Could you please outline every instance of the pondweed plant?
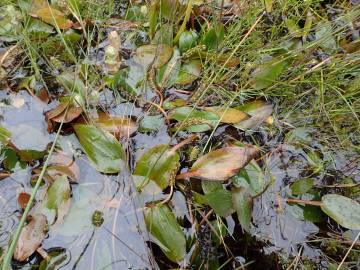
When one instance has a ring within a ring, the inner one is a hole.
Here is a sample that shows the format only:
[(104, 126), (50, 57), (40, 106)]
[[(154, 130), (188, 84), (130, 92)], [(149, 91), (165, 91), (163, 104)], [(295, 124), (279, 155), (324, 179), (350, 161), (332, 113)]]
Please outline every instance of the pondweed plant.
[[(359, 149), (359, 31), (360, 7), (348, 1), (198, 1), (162, 0), (121, 2), (68, 0), (64, 1), (21, 0), (3, 2), (1, 8), (5, 15), (0, 18), (0, 69), (3, 91), (16, 99), (1, 101), (5, 112), (0, 131), (1, 151), (0, 175), (5, 184), (22, 167), (28, 167), (34, 176), (40, 173), (30, 195), (25, 192), (15, 194), (22, 209), (10, 209), (23, 213), (17, 229), (6, 245), (1, 267), (7, 270), (12, 260), (37, 269), (60, 267), (61, 259), (49, 249), (42, 249), (47, 229), (51, 237), (72, 234), (61, 228), (84, 228), (75, 237), (90, 232), (91, 237), (80, 251), (64, 243), (59, 243), (75, 257), (68, 260), (66, 267), (103, 269), (127, 260), (127, 268), (154, 268), (241, 269), (305, 267), (307, 261), (301, 257), (305, 244), (314, 245), (329, 266), (352, 268), (356, 263), (351, 252), (358, 253), (356, 232), (360, 227), (360, 207), (358, 202), (358, 159), (355, 154)], [(21, 148), (15, 131), (19, 126), (10, 124), (6, 111), (24, 106), (17, 99), (21, 89), (26, 89), (33, 100), (42, 100), (45, 115), (40, 122), (47, 124), (49, 133), (57, 131), (50, 147), (37, 151)], [(322, 226), (327, 234), (336, 225), (339, 238), (349, 239), (340, 249), (341, 257), (328, 253), (327, 236), (317, 236), (325, 247), (289, 231), (306, 223)], [(96, 180), (104, 185), (99, 193), (88, 196), (82, 189), (95, 185), (86, 179), (89, 168), (96, 170), (99, 176)], [(263, 248), (265, 242), (270, 244), (275, 255), (281, 259), (288, 254), (293, 258), (278, 265), (279, 258), (272, 259)], [(141, 243), (124, 243), (122, 235), (132, 235), (136, 226)], [(118, 235), (118, 219), (127, 219), (137, 221)], [(294, 250), (288, 251), (277, 238), (267, 240), (269, 227), (273, 236), (294, 236), (283, 241)], [(99, 247), (102, 229), (111, 235), (102, 255)], [(286, 225), (280, 226), (258, 221), (270, 215)], [(126, 260), (115, 246), (116, 241), (127, 248)], [(123, 198), (134, 208), (120, 209)], [(91, 262), (87, 262), (88, 247), (92, 247)], [(102, 258), (109, 260), (100, 266), (95, 263)], [(47, 190), (35, 196), (42, 184)], [(342, 153), (350, 159), (344, 161), (337, 156)]]

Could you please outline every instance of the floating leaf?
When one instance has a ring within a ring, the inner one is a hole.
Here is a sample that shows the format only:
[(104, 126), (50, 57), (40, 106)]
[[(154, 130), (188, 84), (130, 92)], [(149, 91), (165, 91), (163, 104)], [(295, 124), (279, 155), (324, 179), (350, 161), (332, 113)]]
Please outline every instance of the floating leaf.
[(14, 253), (14, 259), (15, 259), (21, 262), (24, 261), (36, 251), (41, 244), (45, 237), (46, 219), (45, 215), (39, 214), (35, 214), (32, 218), (30, 222), (23, 228), (20, 234)]
[(307, 179), (301, 179), (296, 181), (290, 185), (290, 188), (292, 192), (292, 194), (297, 195), (305, 194), (306, 193), (314, 186), (315, 182), (315, 180), (310, 178), (305, 178)]
[(81, 145), (84, 151), (87, 155), (90, 160), (98, 171), (106, 173), (119, 173), (121, 165), (125, 157), (125, 153), (121, 144), (109, 133), (94, 126), (79, 124), (74, 125), (74, 129)]
[(168, 258), (174, 262), (178, 262), (184, 258), (186, 251), (186, 241), (185, 236), (180, 226), (177, 222), (174, 215), (167, 206), (163, 205), (156, 205), (145, 209), (145, 220), (147, 228), (156, 240), (156, 242)]
[(321, 209), (329, 216), (342, 226), (349, 229), (356, 230), (360, 230), (360, 204), (357, 202), (347, 197), (335, 194), (327, 194), (322, 197), (322, 202)]
[(252, 198), (250, 193), (244, 188), (233, 188), (231, 192), (232, 194), (232, 204), (234, 209), (236, 210), (240, 224), (244, 230), (248, 232), (250, 231), (252, 212)]
[(122, 137), (128, 137), (130, 136), (137, 131), (138, 127), (138, 126), (137, 122), (133, 119), (129, 117), (114, 116), (108, 115), (104, 113), (99, 113), (97, 119), (94, 119), (98, 126), (103, 129), (115, 135), (117, 138)]
[(32, 12), (30, 15), (41, 18), (41, 19), (45, 22), (61, 29), (67, 29), (71, 27), (73, 23), (72, 21), (68, 20), (62, 12), (56, 9), (49, 6), (47, 7), (38, 9), (38, 10)]
[(205, 195), (205, 199), (208, 204), (214, 209), (215, 213), (223, 217), (227, 217), (228, 216), (234, 212), (234, 210), (232, 207), (232, 197), (231, 192), (225, 189), (221, 188), (222, 189), (216, 189)]
[(202, 69), (202, 65), (200, 60), (196, 59), (192, 60), (190, 60), (190, 61), (183, 64), (180, 69), (178, 76), (175, 81), (176, 84), (184, 85), (192, 83), (195, 80), (200, 76)]
[(186, 178), (191, 177), (210, 180), (217, 181), (224, 181), (237, 174), (239, 170), (245, 166), (255, 157), (258, 152), (256, 148), (252, 146), (240, 147), (234, 146), (226, 147), (212, 151), (198, 159), (193, 165), (189, 172), (178, 175), (177, 179), (182, 179)]
[(256, 196), (263, 192), (266, 186), (265, 183), (264, 177), (265, 177), (261, 169), (258, 165), (256, 161), (252, 160), (252, 161), (239, 171), (239, 173), (232, 178), (231, 179), (232, 183), (237, 187), (242, 187), (247, 189), (251, 195), (252, 196)]
[(192, 31), (185, 31), (180, 35), (179, 42), (179, 48), (181, 52), (182, 53), (183, 53), (192, 48), (196, 46), (198, 38), (198, 36), (196, 32)]
[(308, 221), (316, 223), (318, 222), (322, 222), (325, 220), (326, 216), (321, 210), (319, 207), (310, 205), (303, 205), (295, 204), (293, 205), (287, 205), (286, 209), (294, 216), (299, 219)]
[(180, 157), (178, 153), (174, 151), (167, 145), (157, 145), (146, 152), (138, 161), (135, 167), (133, 175), (144, 176), (144, 183), (140, 183), (141, 185), (137, 187), (140, 188), (145, 185), (146, 185), (148, 180), (151, 180), (157, 183), (157, 184), (161, 189), (165, 189), (169, 185), (170, 181), (174, 179), (178, 169), (180, 165), (179, 163)]
[(206, 106), (205, 111), (209, 111), (214, 113), (220, 118), (220, 122), (230, 124), (235, 124), (247, 119), (251, 117), (247, 114), (239, 110), (232, 108), (224, 108), (215, 106), (213, 107), (207, 107)]
[(203, 180), (201, 182), (202, 189), (205, 195), (212, 192), (216, 190), (223, 189), (223, 187), (222, 183), (213, 181)]
[(155, 68), (159, 68), (166, 64), (169, 60), (171, 57), (173, 53), (173, 49), (169, 46), (164, 44), (160, 44), (158, 45), (145, 45), (141, 46), (136, 49), (136, 57), (140, 64), (141, 64), (146, 68), (147, 68), (151, 65)]

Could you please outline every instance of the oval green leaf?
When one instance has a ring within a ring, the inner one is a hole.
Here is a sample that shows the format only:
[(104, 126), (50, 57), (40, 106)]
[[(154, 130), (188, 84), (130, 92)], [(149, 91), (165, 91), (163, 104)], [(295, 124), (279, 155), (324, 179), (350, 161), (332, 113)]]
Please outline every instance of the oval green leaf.
[(175, 151), (172, 151), (168, 145), (158, 145), (148, 150), (137, 162), (133, 175), (144, 176), (144, 183), (140, 183), (137, 187), (139, 189), (146, 185), (148, 180), (151, 180), (157, 183), (157, 184), (161, 189), (165, 189), (169, 185), (170, 181), (174, 179), (178, 169), (180, 166), (179, 162), (180, 158), (179, 154)]
[(170, 260), (174, 262), (178, 262), (184, 258), (186, 251), (186, 241), (185, 236), (173, 213), (169, 209), (166, 205), (156, 205), (145, 209), (145, 221), (147, 228), (152, 235), (156, 240), (156, 242), (165, 254)]
[(121, 163), (125, 157), (125, 153), (121, 144), (111, 134), (92, 125), (77, 124), (74, 125), (74, 129), (81, 145), (84, 151), (96, 169), (101, 172), (106, 173), (117, 173), (120, 171)]
[(243, 188), (233, 188), (231, 192), (232, 194), (232, 204), (234, 209), (236, 210), (237, 214), (240, 224), (245, 231), (249, 232), (250, 230), (251, 225), (252, 209), (252, 198), (250, 194), (247, 189)]
[(342, 226), (349, 229), (356, 230), (360, 230), (360, 204), (357, 202), (347, 197), (335, 194), (327, 194), (322, 197), (322, 204), (321, 209), (329, 216)]
[(179, 48), (181, 52), (182, 53), (183, 53), (192, 48), (196, 46), (198, 38), (198, 36), (196, 32), (192, 31), (185, 31), (180, 35), (179, 42)]
[(305, 178), (307, 179), (301, 179), (296, 181), (290, 185), (290, 188), (292, 192), (292, 194), (297, 195), (305, 194), (306, 193), (314, 186), (315, 182), (315, 180), (310, 178)]

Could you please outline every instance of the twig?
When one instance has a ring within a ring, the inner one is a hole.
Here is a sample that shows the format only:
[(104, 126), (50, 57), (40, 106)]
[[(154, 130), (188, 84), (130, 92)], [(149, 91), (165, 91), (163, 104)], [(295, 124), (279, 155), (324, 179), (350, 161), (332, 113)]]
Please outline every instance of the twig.
[(295, 199), (290, 198), (286, 199), (286, 202), (291, 203), (300, 203), (308, 205), (318, 206), (322, 206), (323, 204), (322, 202), (318, 201), (311, 201), (307, 200)]
[(176, 145), (172, 147), (171, 151), (175, 152), (176, 151), (180, 148), (196, 139), (200, 137), (199, 136), (195, 134), (192, 134), (192, 135), (182, 141)]

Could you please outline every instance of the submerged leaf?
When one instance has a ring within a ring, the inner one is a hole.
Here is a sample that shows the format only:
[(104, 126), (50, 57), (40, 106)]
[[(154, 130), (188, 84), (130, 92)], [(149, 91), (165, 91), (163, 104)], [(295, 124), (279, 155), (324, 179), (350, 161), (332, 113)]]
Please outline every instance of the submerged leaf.
[(147, 228), (156, 240), (156, 242), (168, 258), (174, 262), (178, 262), (184, 258), (186, 251), (186, 241), (185, 236), (180, 226), (177, 222), (174, 215), (167, 206), (163, 205), (156, 205), (145, 209), (145, 220)]
[(321, 209), (329, 216), (342, 226), (349, 229), (356, 230), (360, 230), (360, 204), (354, 200), (347, 197), (335, 194), (327, 194), (322, 197), (322, 202)]
[(29, 193), (21, 192), (18, 197), (18, 203), (23, 210), (25, 209), (27, 205), (30, 198), (30, 195), (28, 194)]
[(22, 230), (14, 252), (14, 259), (15, 259), (21, 262), (26, 260), (30, 256), (34, 253), (41, 244), (45, 237), (46, 219), (45, 215), (39, 214), (35, 214), (31, 220)]
[(210, 180), (217, 181), (224, 181), (235, 175), (239, 170), (245, 166), (255, 157), (258, 152), (256, 148), (252, 146), (241, 147), (233, 146), (229, 146), (231, 147), (226, 147), (212, 151), (198, 159), (193, 165), (189, 172), (184, 173), (177, 176), (177, 179), (182, 179), (186, 178), (191, 177)]
[(174, 180), (176, 174), (180, 166), (179, 162), (180, 158), (179, 154), (171, 149), (168, 145), (157, 145), (146, 152), (138, 161), (134, 170), (134, 175), (143, 176), (145, 180), (136, 188), (140, 189), (147, 184), (148, 180), (154, 181), (161, 189), (165, 189), (169, 185), (170, 181)]
[(104, 173), (118, 173), (120, 170), (122, 161), (125, 157), (125, 153), (121, 144), (111, 134), (92, 125), (78, 124), (74, 125), (74, 129), (81, 145), (84, 151), (97, 170)]

